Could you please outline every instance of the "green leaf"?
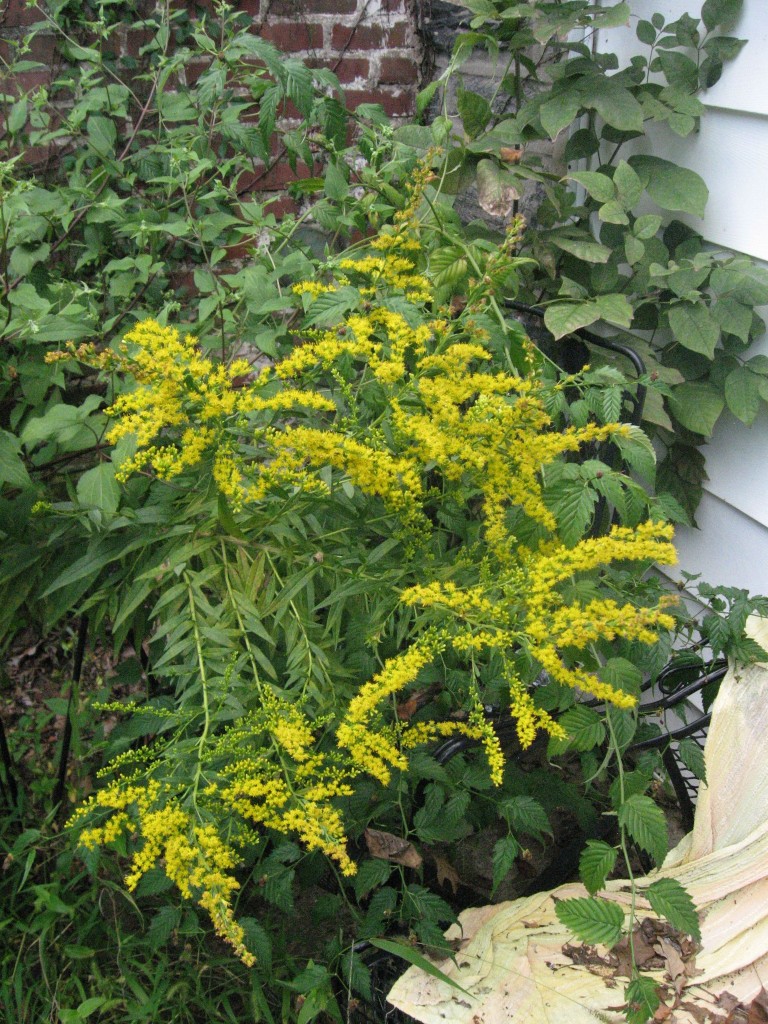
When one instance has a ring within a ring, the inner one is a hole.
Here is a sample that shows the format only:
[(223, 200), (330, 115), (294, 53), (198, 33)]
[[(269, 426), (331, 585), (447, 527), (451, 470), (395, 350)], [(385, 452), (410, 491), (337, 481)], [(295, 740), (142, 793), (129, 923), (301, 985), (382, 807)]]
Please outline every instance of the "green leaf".
[(691, 431), (706, 436), (710, 436), (725, 404), (723, 397), (710, 384), (695, 382), (687, 382), (675, 387), (668, 400), (672, 412), (682, 426)]
[(634, 311), (627, 297), (622, 294), (607, 294), (596, 297), (595, 303), (601, 319), (626, 328), (630, 326), (634, 315)]
[(550, 753), (561, 753), (567, 750), (579, 752), (587, 751), (601, 745), (605, 739), (605, 725), (602, 717), (595, 709), (580, 705), (576, 705), (565, 712), (559, 719), (559, 723), (566, 731), (568, 737), (565, 741), (550, 739), (549, 747)]
[(741, 13), (743, 5), (743, 0), (705, 0), (700, 14), (707, 30), (711, 31), (717, 28), (728, 29), (732, 27)]
[(596, 74), (580, 81), (575, 90), (580, 94), (583, 106), (593, 108), (608, 125), (622, 132), (643, 132), (643, 108), (629, 90), (614, 79), (601, 74)]
[(652, 214), (646, 214), (637, 218), (633, 226), (633, 233), (635, 237), (642, 240), (646, 240), (655, 236), (659, 229), (662, 223), (662, 217)]
[(573, 255), (579, 259), (591, 263), (606, 264), (612, 255), (612, 250), (592, 240), (575, 239), (553, 236), (551, 240), (554, 246)]
[(612, 657), (603, 665), (599, 673), (601, 679), (615, 688), (621, 690), (630, 695), (639, 696), (642, 679), (642, 672), (638, 666), (623, 657)]
[(115, 477), (115, 466), (110, 462), (100, 464), (84, 473), (78, 481), (76, 491), (78, 500), (81, 504), (98, 508), (107, 515), (112, 515), (117, 509), (120, 501), (121, 491)]
[(581, 854), (579, 862), (579, 875), (590, 894), (593, 895), (603, 887), (608, 876), (612, 871), (615, 865), (617, 857), (617, 849), (600, 840), (588, 840), (585, 848)]
[(424, 89), (420, 90), (417, 96), (416, 103), (417, 113), (420, 118), (432, 100), (440, 84), (437, 79), (428, 84)]
[(649, 886), (645, 893), (653, 909), (660, 917), (664, 917), (674, 928), (683, 933), (690, 935), (696, 940), (700, 940), (701, 936), (698, 916), (692, 898), (682, 885), (677, 880), (669, 878), (660, 878)]
[(629, 219), (622, 204), (615, 199), (602, 205), (598, 211), (598, 216), (601, 221), (612, 224), (625, 225), (629, 225)]
[(752, 371), (745, 366), (739, 366), (728, 374), (724, 385), (725, 400), (730, 411), (740, 420), (747, 425), (751, 425), (754, 421), (759, 410), (761, 401), (760, 380)]
[(580, 329), (588, 326), (600, 319), (600, 315), (593, 301), (579, 303), (557, 302), (547, 307), (544, 317), (545, 325), (555, 339), (559, 339)]
[(492, 117), (492, 109), (487, 99), (477, 93), (460, 88), (458, 91), (457, 102), (458, 111), (461, 118), (464, 130), (469, 139), (475, 139), (485, 129)]
[(546, 812), (541, 804), (530, 796), (521, 795), (504, 799), (499, 806), (499, 811), (512, 829), (516, 832), (538, 837), (543, 834), (552, 835), (552, 828)]
[(329, 198), (335, 200), (341, 200), (346, 197), (349, 191), (349, 186), (345, 175), (340, 165), (335, 161), (330, 161), (327, 166), (324, 183), (326, 193)]
[(678, 744), (678, 754), (684, 765), (702, 782), (706, 782), (706, 765), (703, 750), (693, 737), (686, 737)]
[(627, 1005), (625, 1012), (627, 1024), (645, 1024), (654, 1018), (661, 1001), (656, 981), (651, 977), (639, 975), (631, 980), (625, 990)]
[(637, 155), (629, 158), (629, 163), (644, 181), (647, 194), (663, 209), (686, 212), (703, 218), (709, 193), (706, 185), (700, 176), (695, 172), (658, 157), (645, 155)]
[(666, 854), (668, 842), (665, 816), (660, 807), (649, 797), (642, 795), (632, 795), (619, 807), (618, 814), (619, 824), (625, 829), (636, 844), (650, 855), (657, 864), (661, 864)]
[(411, 946), (387, 939), (373, 937), (368, 940), (375, 947), (405, 960), (431, 976), (456, 989), (474, 1001), (475, 996), (463, 988), (453, 979), (446, 975)]
[(501, 883), (510, 871), (520, 851), (520, 847), (514, 836), (509, 835), (501, 838), (495, 843), (492, 858), (493, 874), (491, 896), (493, 896)]
[(546, 490), (545, 500), (555, 515), (559, 534), (566, 544), (573, 545), (584, 535), (591, 521), (597, 499), (597, 495), (588, 482), (581, 478), (559, 480)]
[(643, 182), (638, 175), (626, 161), (622, 160), (616, 167), (613, 180), (617, 193), (617, 198), (625, 210), (630, 210), (637, 204), (644, 190)]
[(614, 199), (616, 195), (616, 189), (611, 178), (599, 172), (589, 171), (581, 171), (570, 174), (568, 177), (583, 186), (592, 198), (601, 203), (605, 203)]
[(361, 862), (353, 880), (355, 895), (359, 901), (363, 899), (370, 891), (386, 884), (392, 872), (394, 865), (385, 860), (372, 858)]
[(618, 904), (605, 900), (589, 897), (557, 901), (555, 909), (557, 916), (561, 923), (571, 930), (580, 940), (589, 944), (600, 944), (612, 947), (621, 939), (624, 922), (624, 912)]
[(110, 156), (114, 154), (117, 136), (116, 126), (112, 120), (103, 116), (93, 115), (87, 119), (86, 125), (89, 143), (100, 156)]
[(654, 45), (657, 34), (655, 29), (651, 22), (644, 20), (640, 20), (636, 28), (636, 34), (639, 41), (647, 45)]
[(21, 489), (31, 486), (31, 480), (21, 457), (21, 442), (12, 434), (4, 430), (0, 430), (0, 486), (6, 484), (11, 487)]
[(541, 105), (539, 112), (542, 127), (549, 138), (554, 140), (560, 131), (572, 123), (575, 119), (580, 109), (581, 105), (578, 97), (572, 89), (566, 88), (555, 94), (546, 102)]
[(669, 324), (675, 339), (684, 347), (712, 359), (720, 336), (720, 327), (705, 304), (686, 302), (671, 306), (668, 311)]

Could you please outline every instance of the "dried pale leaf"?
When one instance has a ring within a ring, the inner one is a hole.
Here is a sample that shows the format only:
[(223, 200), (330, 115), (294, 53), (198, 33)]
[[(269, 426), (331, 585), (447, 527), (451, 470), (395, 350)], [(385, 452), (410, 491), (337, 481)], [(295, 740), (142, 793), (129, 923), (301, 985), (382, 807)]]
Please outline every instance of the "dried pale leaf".
[(459, 873), (453, 865), (447, 859), (437, 855), (432, 855), (435, 863), (437, 881), (440, 886), (450, 885), (453, 893), (455, 894), (461, 881)]
[(389, 861), (410, 868), (416, 869), (422, 866), (423, 860), (413, 844), (403, 838), (390, 833), (369, 828), (364, 831), (364, 836), (368, 850), (372, 857)]

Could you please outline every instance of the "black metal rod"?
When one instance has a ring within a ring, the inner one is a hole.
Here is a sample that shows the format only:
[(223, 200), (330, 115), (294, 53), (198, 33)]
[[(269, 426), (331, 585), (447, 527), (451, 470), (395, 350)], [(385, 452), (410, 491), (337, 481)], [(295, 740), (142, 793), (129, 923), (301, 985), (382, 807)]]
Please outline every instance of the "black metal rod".
[(61, 806), (63, 800), (72, 738), (72, 706), (75, 693), (79, 691), (83, 663), (88, 631), (88, 617), (83, 615), (80, 620), (76, 645), (73, 662), (72, 680), (70, 686), (65, 724), (62, 739), (62, 744), (59, 761), (56, 786), (53, 793), (53, 808)]
[(18, 789), (15, 774), (15, 768), (8, 744), (4, 726), (1, 718), (0, 720), (0, 759), (4, 768), (5, 782), (0, 775), (0, 784), (5, 794), (6, 788), (10, 798), (10, 803), (15, 809), (18, 805)]

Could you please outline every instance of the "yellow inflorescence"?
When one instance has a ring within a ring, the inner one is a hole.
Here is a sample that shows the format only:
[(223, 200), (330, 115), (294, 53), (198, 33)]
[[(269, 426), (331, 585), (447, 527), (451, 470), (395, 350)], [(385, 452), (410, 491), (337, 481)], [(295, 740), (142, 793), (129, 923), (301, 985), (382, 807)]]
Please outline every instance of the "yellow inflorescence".
[[(556, 517), (545, 501), (545, 469), (565, 455), (627, 433), (621, 423), (556, 429), (545, 407), (543, 384), (495, 369), (484, 329), (466, 320), (443, 319), (420, 307), (434, 299), (429, 283), (416, 269), (420, 245), (417, 212), (430, 171), (419, 167), (394, 225), (370, 243), (370, 254), (338, 261), (328, 282), (304, 282), (293, 289), (310, 302), (352, 280), (365, 299), (333, 329), (311, 330), (288, 356), (254, 377), (244, 359), (223, 366), (202, 354), (193, 338), (149, 320), (131, 329), (119, 351), (90, 355), (100, 366), (133, 378), (136, 386), (113, 400), (109, 441), (133, 438), (137, 452), (119, 466), (119, 477), (146, 470), (165, 480), (204, 464), (235, 511), (299, 491), (322, 502), (342, 485), (374, 500), (393, 530), (424, 554), (416, 566), (422, 581), (400, 593), (401, 607), (418, 609), (414, 637), (329, 718), (313, 721), (305, 706), (280, 700), (260, 685), (257, 707), (231, 727), (207, 738), (207, 755), (217, 768), (187, 792), (176, 792), (138, 774), (108, 785), (75, 816), (78, 822), (101, 813), (106, 819), (81, 831), (86, 847), (137, 838), (126, 882), (131, 888), (159, 862), (184, 896), (195, 898), (210, 913), (216, 930), (248, 963), (253, 961), (232, 911), (238, 842), (256, 827), (297, 836), (308, 849), (321, 851), (352, 875), (342, 813), (334, 801), (350, 796), (361, 772), (387, 785), (394, 771), (408, 769), (408, 752), (420, 744), (460, 732), (482, 744), (493, 783), (501, 783), (505, 758), (473, 682), (466, 687), (462, 719), (443, 722), (400, 722), (393, 712), (395, 695), (416, 683), (422, 670), (448, 650), (465, 666), (491, 655), (500, 665), (520, 743), (528, 747), (540, 729), (560, 738), (564, 731), (536, 701), (512, 665), (521, 651), (559, 682), (582, 689), (624, 708), (635, 701), (584, 668), (573, 655), (618, 638), (650, 644), (673, 623), (663, 604), (647, 609), (602, 596), (583, 602), (565, 597), (569, 580), (619, 561), (673, 563), (672, 528), (652, 521), (567, 546), (558, 539)], [(441, 541), (433, 506), (442, 489), (467, 515), (475, 532), (450, 561), (434, 557)], [(524, 544), (514, 532), (515, 516), (545, 541)], [(361, 409), (367, 395), (385, 411), (376, 419)], [(83, 349), (64, 354), (87, 358)]]

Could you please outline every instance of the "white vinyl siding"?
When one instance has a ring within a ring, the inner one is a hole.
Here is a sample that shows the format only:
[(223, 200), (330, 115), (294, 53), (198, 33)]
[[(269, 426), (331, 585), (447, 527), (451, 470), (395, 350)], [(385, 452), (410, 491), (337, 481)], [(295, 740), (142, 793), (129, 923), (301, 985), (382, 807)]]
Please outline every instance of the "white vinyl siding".
[[(711, 192), (704, 221), (691, 217), (684, 218), (715, 247), (747, 255), (761, 262), (768, 262), (768, 4), (763, 0), (745, 0), (743, 14), (728, 34), (749, 40), (737, 59), (726, 64), (721, 81), (701, 96), (707, 110), (701, 122), (701, 131), (683, 140), (664, 127), (639, 144), (636, 151), (652, 152), (699, 172)], [(702, 575), (707, 582), (747, 588), (756, 593), (768, 593), (768, 411), (762, 409), (755, 423), (749, 429), (726, 412), (704, 450), (709, 478), (697, 518), (700, 530), (680, 529), (677, 535), (681, 569)], [(686, 12), (696, 16), (703, 0), (631, 0), (633, 16), (631, 27), (598, 36), (597, 49), (618, 51), (622, 67), (631, 55), (648, 50), (636, 40), (635, 25), (658, 11), (670, 22)], [(763, 336), (752, 350), (768, 353), (768, 340)]]

